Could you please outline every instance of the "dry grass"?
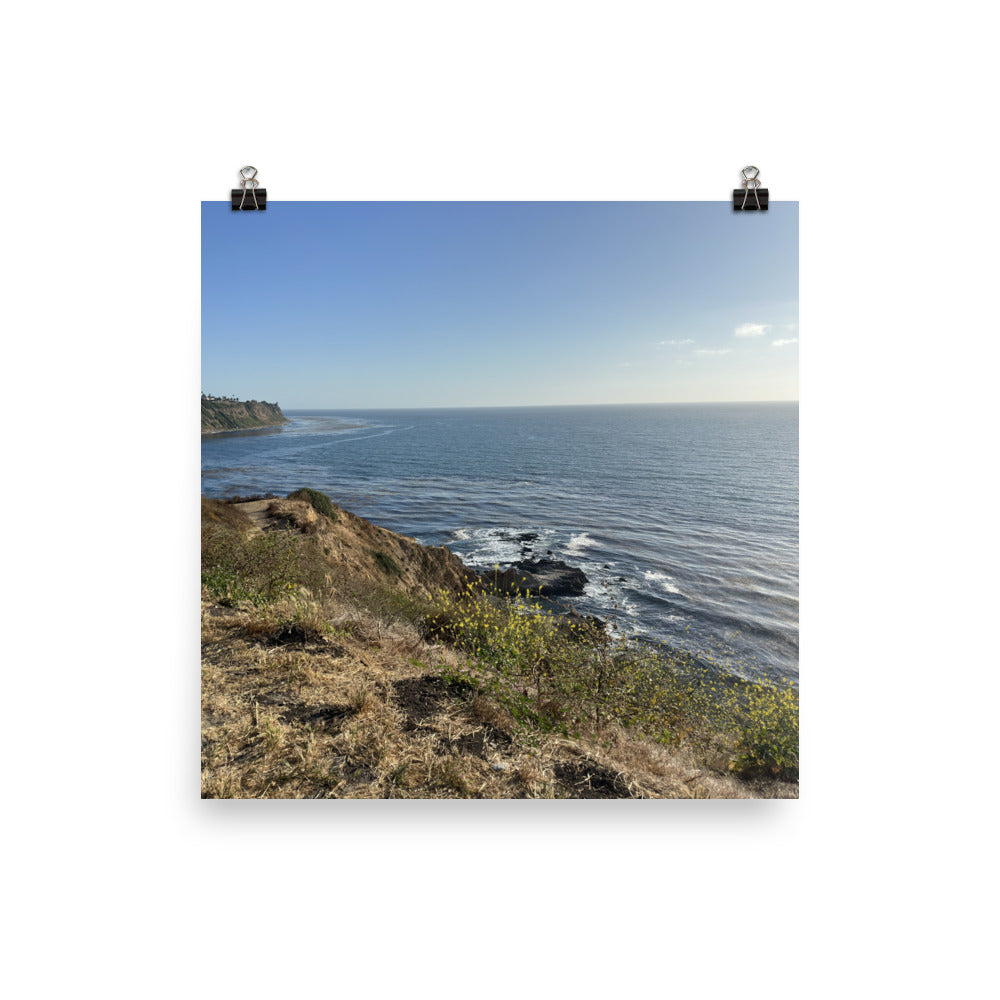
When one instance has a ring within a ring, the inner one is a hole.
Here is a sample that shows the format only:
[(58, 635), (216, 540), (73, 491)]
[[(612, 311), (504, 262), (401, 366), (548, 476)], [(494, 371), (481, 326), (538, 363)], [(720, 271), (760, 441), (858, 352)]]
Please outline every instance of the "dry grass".
[[(203, 601), (202, 793), (203, 797), (274, 798), (714, 798), (795, 797), (798, 786), (770, 781), (764, 788), (697, 765), (684, 753), (632, 740), (624, 731), (607, 731), (601, 740), (550, 738), (521, 733), (494, 703), (460, 685), (452, 689), (422, 663), (446, 663), (454, 652), (425, 642), (413, 625), (397, 620), (374, 621), (354, 607), (288, 601), (273, 608), (236, 610)], [(296, 613), (318, 626), (312, 633), (274, 638)]]
[(252, 526), (252, 521), (243, 511), (229, 503), (217, 500), (202, 498), (201, 503), (202, 520), (203, 524), (225, 525), (242, 533), (248, 532)]

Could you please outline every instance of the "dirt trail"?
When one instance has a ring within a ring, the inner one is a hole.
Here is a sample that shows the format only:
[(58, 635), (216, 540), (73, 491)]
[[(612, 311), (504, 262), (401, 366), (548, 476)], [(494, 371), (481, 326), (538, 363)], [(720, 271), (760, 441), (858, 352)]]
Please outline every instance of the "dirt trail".
[(232, 504), (234, 508), (247, 515), (253, 523), (259, 530), (263, 531), (279, 527), (286, 527), (291, 525), (285, 518), (268, 515), (268, 508), (274, 501), (270, 499), (265, 499)]

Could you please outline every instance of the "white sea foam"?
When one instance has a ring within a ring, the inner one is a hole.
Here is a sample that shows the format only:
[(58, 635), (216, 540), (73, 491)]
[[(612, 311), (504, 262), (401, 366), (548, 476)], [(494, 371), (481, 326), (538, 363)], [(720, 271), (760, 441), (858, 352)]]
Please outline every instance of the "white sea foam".
[[(475, 567), (488, 568), (495, 565), (506, 566), (519, 561), (527, 555), (532, 554), (538, 555), (546, 549), (553, 532), (549, 530), (532, 528), (481, 528), (477, 529), (459, 528), (451, 532), (454, 543), (461, 543), (455, 549), (467, 564)], [(519, 536), (523, 534), (533, 534), (537, 537), (529, 541), (522, 541)]]
[(585, 585), (584, 590), (586, 596), (599, 605), (606, 607), (612, 607), (617, 614), (636, 618), (640, 614), (635, 601), (630, 598), (626, 590), (626, 584), (614, 576), (604, 576), (598, 579), (592, 579)]
[(480, 539), (476, 538), (476, 547), (463, 556), (464, 561), (472, 566), (483, 567), (491, 567), (495, 565), (505, 566), (517, 561), (520, 556), (520, 548), (514, 544), (495, 538)]
[(593, 539), (586, 532), (582, 532), (571, 536), (569, 543), (565, 547), (565, 553), (581, 556), (586, 548), (597, 546), (599, 543)]
[(683, 596), (681, 591), (675, 585), (672, 578), (667, 574), (661, 572), (651, 571), (644, 571), (644, 578), (651, 583), (655, 583), (663, 590), (669, 593), (677, 594)]

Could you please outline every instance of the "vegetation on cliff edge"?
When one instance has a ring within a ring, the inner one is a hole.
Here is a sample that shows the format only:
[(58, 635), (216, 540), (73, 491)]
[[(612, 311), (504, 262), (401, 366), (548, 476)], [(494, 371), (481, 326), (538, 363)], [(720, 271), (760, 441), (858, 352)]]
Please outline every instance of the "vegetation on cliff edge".
[[(422, 553), (430, 551), (350, 516), (317, 518), (310, 497), (293, 501), (268, 501), (256, 524), (245, 512), (255, 506), (202, 501), (203, 669), (203, 794), (270, 797), (347, 796), (795, 797), (798, 766), (798, 700), (794, 688), (742, 682), (674, 651), (613, 638), (587, 620), (566, 618), (530, 599), (493, 594)], [(358, 531), (378, 531), (377, 542), (366, 536), (347, 566), (350, 521)], [(412, 563), (438, 579), (439, 586), (414, 591)]]

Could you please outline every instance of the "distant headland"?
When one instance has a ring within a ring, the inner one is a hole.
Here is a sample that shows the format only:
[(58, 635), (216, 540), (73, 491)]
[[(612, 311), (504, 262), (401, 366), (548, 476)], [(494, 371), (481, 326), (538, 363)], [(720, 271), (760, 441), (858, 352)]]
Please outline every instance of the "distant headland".
[(220, 397), (202, 393), (201, 400), (201, 431), (202, 435), (232, 431), (257, 429), (278, 426), (289, 422), (282, 412), (278, 404), (254, 400), (242, 401), (232, 397)]

